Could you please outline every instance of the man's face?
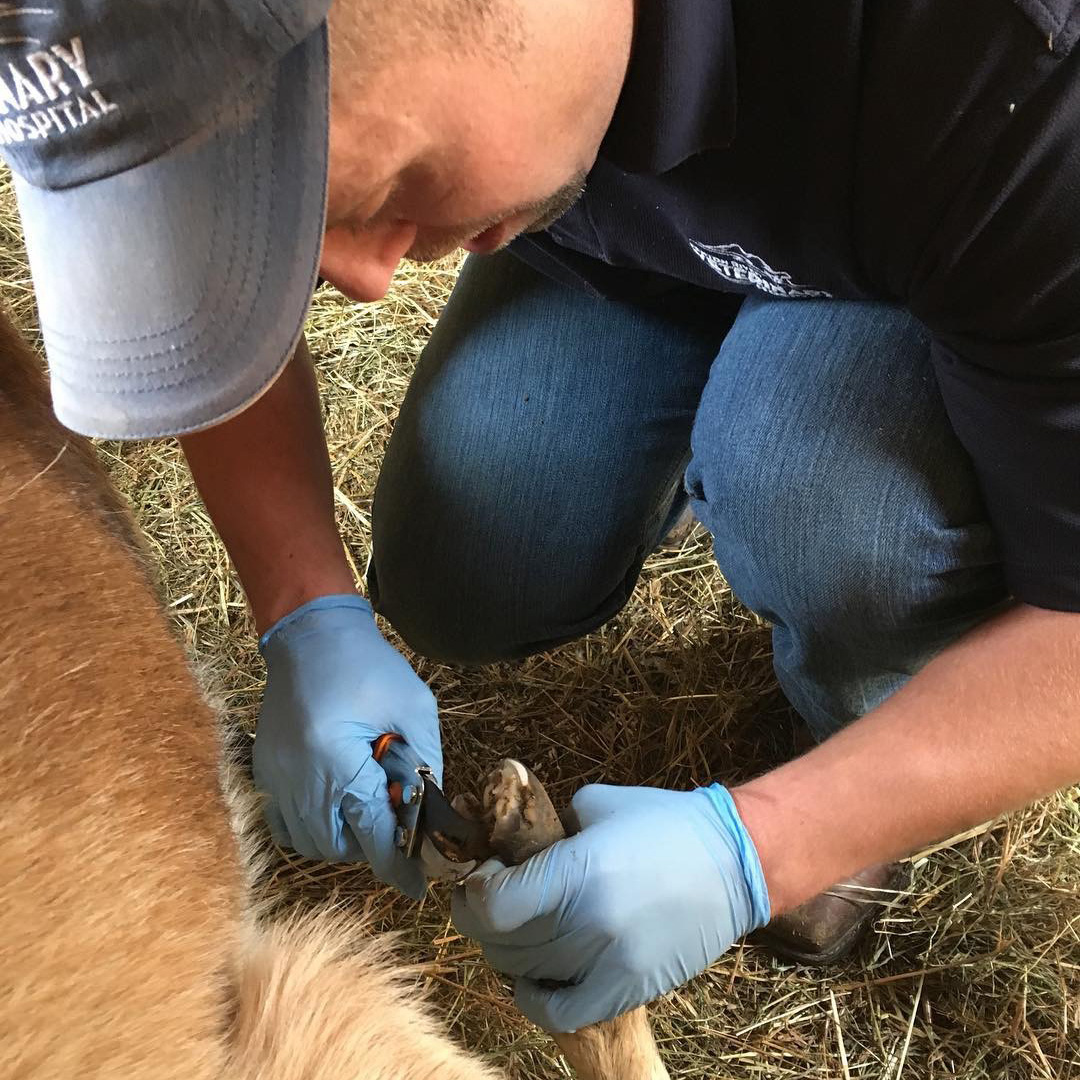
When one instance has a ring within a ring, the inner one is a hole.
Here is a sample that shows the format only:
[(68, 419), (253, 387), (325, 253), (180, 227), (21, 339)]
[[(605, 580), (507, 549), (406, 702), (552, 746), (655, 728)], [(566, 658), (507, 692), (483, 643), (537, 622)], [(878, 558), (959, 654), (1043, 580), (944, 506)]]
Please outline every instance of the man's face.
[(461, 247), (482, 254), (500, 249), (522, 232), (543, 229), (563, 215), (578, 198), (617, 101), (629, 54), (629, 24), (622, 49), (611, 47), (609, 27), (603, 62), (590, 58), (578, 35), (562, 33), (547, 19), (540, 39), (532, 32), (523, 53), (511, 62), (449, 52), (384, 64), (377, 73), (357, 79), (342, 61), (332, 72), (330, 175), (327, 227), (321, 273), (354, 300), (381, 299), (401, 258), (431, 262)]

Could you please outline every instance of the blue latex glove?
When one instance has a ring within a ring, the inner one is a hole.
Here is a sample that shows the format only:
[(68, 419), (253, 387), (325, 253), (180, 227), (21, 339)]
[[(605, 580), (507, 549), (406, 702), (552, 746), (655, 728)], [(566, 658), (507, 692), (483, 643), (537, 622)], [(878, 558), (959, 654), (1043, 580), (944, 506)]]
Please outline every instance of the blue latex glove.
[[(572, 803), (581, 831), (512, 869), (490, 859), (454, 890), (453, 919), (458, 931), (483, 943), (485, 956), (495, 969), (516, 977), (516, 1005), (535, 1023), (548, 1031), (567, 1032), (614, 1016), (657, 998), (704, 970), (739, 938), (769, 921), (769, 898), (757, 853), (727, 790), (718, 784), (688, 792), (592, 785), (579, 790)], [(539, 980), (556, 980), (573, 984), (562, 989), (545, 988)]]
[(378, 877), (418, 899), (426, 886), (421, 868), (393, 846), (397, 821), (388, 798), (386, 773), (372, 757), (372, 741), (385, 732), (399, 732), (431, 767), (437, 780), (441, 780), (442, 754), (436, 703), (431, 691), (377, 629), (369, 602), (349, 593), (318, 598), (288, 614), (263, 635), (259, 646), (267, 666), (267, 681), (254, 744), (253, 763), (256, 788), (266, 794), (265, 814), (275, 841), (307, 857), (335, 861), (368, 861)]

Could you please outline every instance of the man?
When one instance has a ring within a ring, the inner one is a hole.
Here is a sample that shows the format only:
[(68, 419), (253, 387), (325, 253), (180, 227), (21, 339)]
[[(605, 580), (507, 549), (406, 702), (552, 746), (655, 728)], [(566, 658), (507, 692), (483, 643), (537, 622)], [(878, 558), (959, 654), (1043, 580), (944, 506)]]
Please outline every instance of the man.
[[(788, 0), (402, 0), (337, 0), (323, 274), (356, 299), (380, 297), (401, 257), (432, 258), (462, 244), (475, 252), (511, 251), (471, 260), (416, 372), (376, 492), (370, 596), (419, 651), (463, 663), (521, 656), (593, 629), (625, 603), (641, 564), (689, 497), (737, 594), (774, 623), (777, 675), (822, 744), (805, 756), (730, 792), (718, 783), (690, 793), (588, 786), (574, 800), (582, 831), (517, 870), (486, 864), (455, 895), (455, 920), (516, 983), (521, 1008), (550, 1030), (570, 1030), (657, 996), (699, 971), (737, 939), (845, 877), (1061, 787), (1080, 777), (1080, 490), (1075, 463), (1080, 440), (1080, 135), (1080, 4), (1015, 1), (799, 4)], [(319, 258), (325, 151), (323, 13), (318, 4), (203, 5), (92, 2), (8, 13), (3, 131), (18, 185), (59, 416), (78, 431), (127, 439), (177, 433), (252, 603), (268, 671), (254, 763), (276, 837), (311, 857), (369, 860), (378, 874), (416, 896), (423, 882), (393, 846), (393, 819), (369, 741), (395, 729), (440, 769), (435, 702), (378, 631), (340, 553), (310, 358), (297, 336)]]

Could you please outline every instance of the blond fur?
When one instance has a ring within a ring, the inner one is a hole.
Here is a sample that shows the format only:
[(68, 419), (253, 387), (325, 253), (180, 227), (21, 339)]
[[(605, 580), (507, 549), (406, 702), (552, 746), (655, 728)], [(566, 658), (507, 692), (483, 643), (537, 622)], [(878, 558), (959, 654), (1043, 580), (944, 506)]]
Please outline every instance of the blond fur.
[[(0, 319), (0, 781), (4, 793), (0, 826), (0, 1075), (11, 1080), (200, 1080), (204, 1078), (244, 1080), (492, 1080), (493, 1074), (450, 1045), (394, 968), (386, 946), (341, 916), (322, 915), (263, 925), (252, 906), (249, 876), (218, 778), (221, 750), (214, 719), (166, 623), (147, 577), (130, 524), (88, 445), (54, 423), (34, 360), (9, 326)], [(233, 805), (236, 822), (250, 820), (249, 808)]]
[(617, 1077), (621, 1080), (670, 1080), (670, 1075), (660, 1057), (650, 1024), (647, 1010), (642, 1006), (611, 1020), (588, 1026), (570, 1034), (553, 1034), (553, 1038), (580, 1080), (610, 1080)]

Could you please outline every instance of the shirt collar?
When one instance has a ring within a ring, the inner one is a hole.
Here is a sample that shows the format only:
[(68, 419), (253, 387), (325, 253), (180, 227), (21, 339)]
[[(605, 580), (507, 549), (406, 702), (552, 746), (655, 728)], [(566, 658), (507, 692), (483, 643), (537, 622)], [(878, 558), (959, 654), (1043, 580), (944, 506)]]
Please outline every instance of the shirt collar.
[(734, 28), (731, 0), (637, 0), (633, 48), (626, 79), (611, 123), (599, 154), (628, 172), (664, 173), (704, 149), (728, 146), (734, 137), (736, 110), (736, 82)]

